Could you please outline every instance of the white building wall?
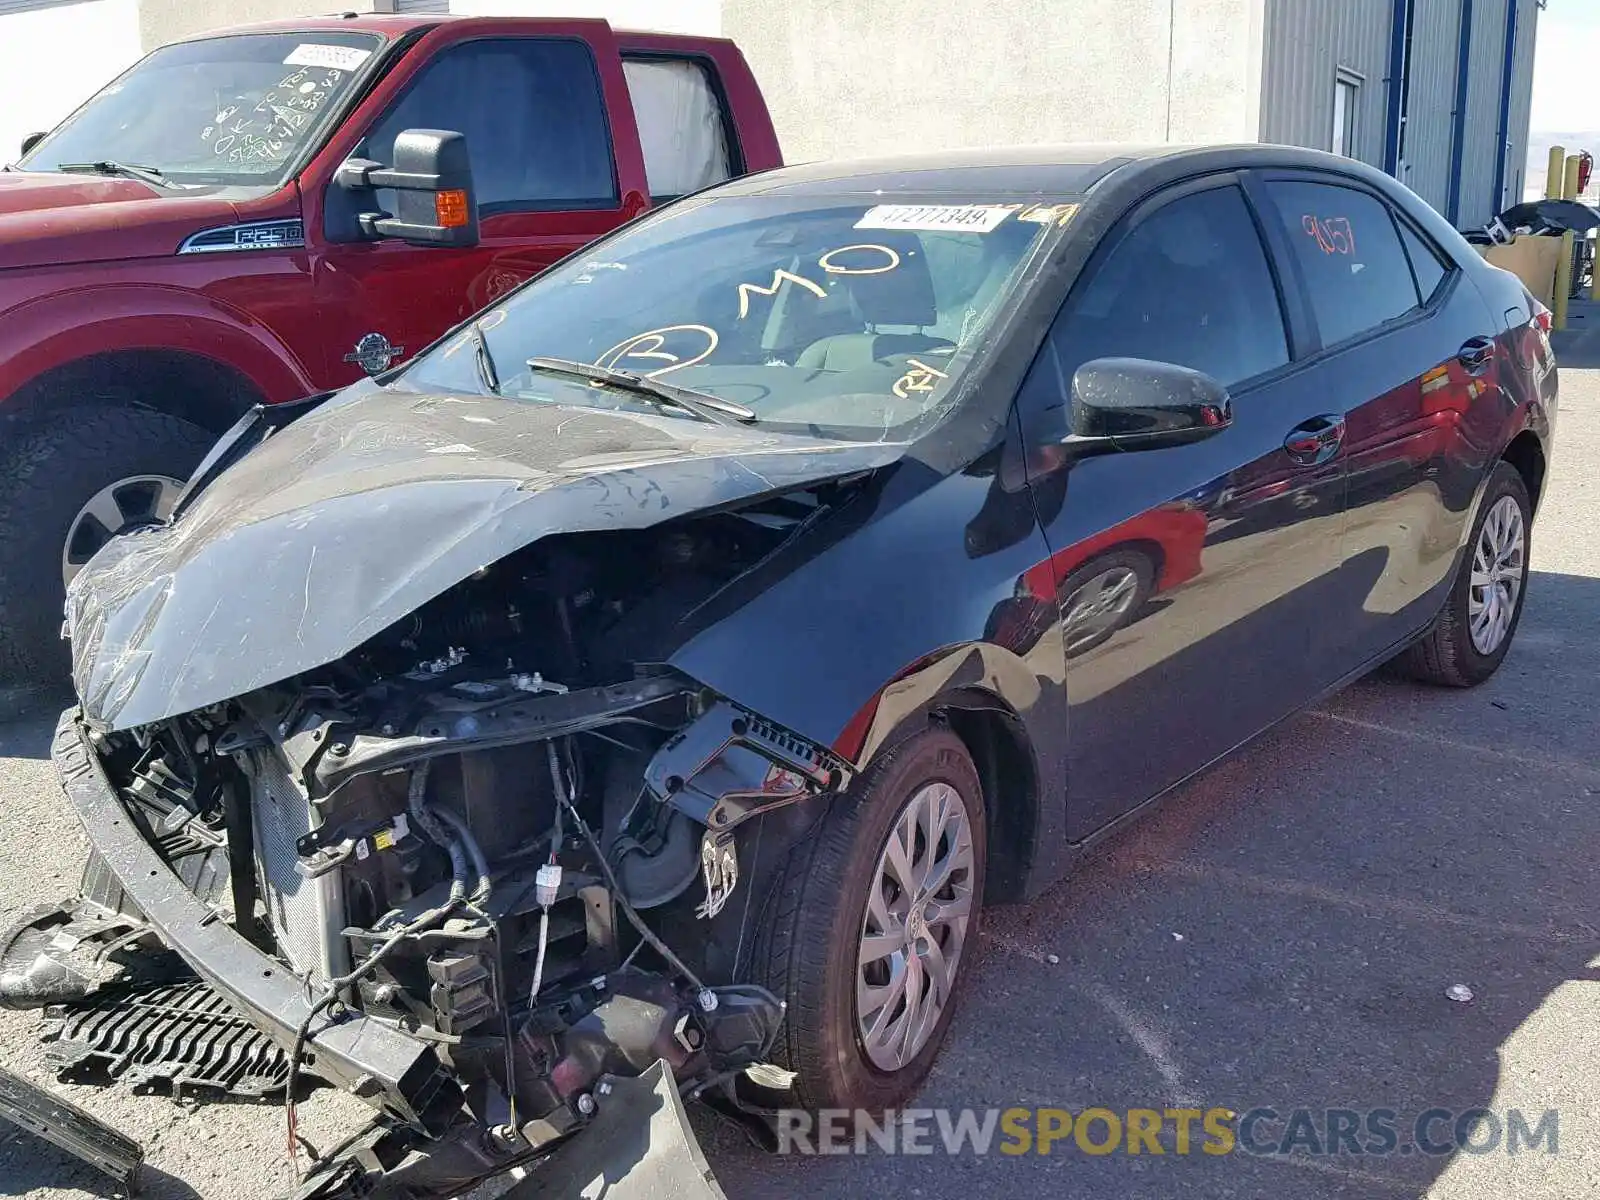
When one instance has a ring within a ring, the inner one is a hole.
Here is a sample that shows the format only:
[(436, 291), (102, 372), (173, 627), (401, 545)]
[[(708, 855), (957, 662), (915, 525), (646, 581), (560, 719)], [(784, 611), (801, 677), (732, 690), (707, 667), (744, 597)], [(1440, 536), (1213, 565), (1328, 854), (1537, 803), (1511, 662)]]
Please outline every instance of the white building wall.
[(1259, 74), (1261, 0), (1018, 0), (942, 0), (937, 5), (915, 0), (724, 0), (723, 31), (739, 42), (764, 88), (787, 157), (795, 160), (981, 145), (1095, 141), (1219, 141), (1249, 139), (1255, 133), (1254, 87)]
[(716, 36), (722, 33), (722, 0), (448, 0), (448, 11), (454, 15), (537, 16), (559, 16), (606, 19), (617, 28)]
[(0, 164), (18, 158), (23, 137), (52, 128), (141, 56), (137, 0), (91, 0), (0, 14)]

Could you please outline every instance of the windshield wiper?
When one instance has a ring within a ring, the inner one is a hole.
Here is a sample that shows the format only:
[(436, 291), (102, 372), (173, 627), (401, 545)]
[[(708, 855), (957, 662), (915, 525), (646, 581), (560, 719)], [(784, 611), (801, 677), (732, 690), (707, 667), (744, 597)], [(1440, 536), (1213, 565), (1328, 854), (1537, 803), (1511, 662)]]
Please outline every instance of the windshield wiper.
[(180, 186), (165, 178), (163, 173), (157, 168), (143, 165), (122, 163), (114, 160), (102, 160), (94, 162), (57, 164), (56, 170), (66, 173), (77, 173), (127, 177), (139, 180), (155, 186), (174, 189)]
[(731, 422), (750, 423), (757, 420), (757, 414), (749, 408), (707, 392), (666, 383), (651, 377), (566, 359), (537, 356), (526, 361), (530, 370), (547, 372), (582, 379), (592, 383), (620, 388), (682, 409), (708, 422), (727, 424)]
[(475, 360), (480, 378), (490, 392), (498, 395), (500, 391), (500, 379), (484, 332), (479, 321), (472, 321), (471, 328), (475, 343)]

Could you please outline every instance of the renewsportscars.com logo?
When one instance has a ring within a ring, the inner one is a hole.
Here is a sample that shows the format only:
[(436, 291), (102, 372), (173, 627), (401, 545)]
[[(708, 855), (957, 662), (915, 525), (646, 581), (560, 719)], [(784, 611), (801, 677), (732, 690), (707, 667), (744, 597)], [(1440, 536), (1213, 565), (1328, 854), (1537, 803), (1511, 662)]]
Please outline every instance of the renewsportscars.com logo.
[(1518, 1110), (1432, 1108), (1407, 1118), (1392, 1108), (1359, 1109), (1258, 1106), (1240, 1113), (1226, 1107), (1113, 1110), (1096, 1106), (1075, 1111), (1063, 1108), (919, 1109), (890, 1110), (877, 1114), (863, 1110), (780, 1110), (775, 1121), (779, 1153), (834, 1155), (876, 1153), (919, 1155), (1046, 1155), (1067, 1153), (1149, 1155), (1402, 1155), (1559, 1153), (1559, 1111), (1551, 1109), (1529, 1116)]

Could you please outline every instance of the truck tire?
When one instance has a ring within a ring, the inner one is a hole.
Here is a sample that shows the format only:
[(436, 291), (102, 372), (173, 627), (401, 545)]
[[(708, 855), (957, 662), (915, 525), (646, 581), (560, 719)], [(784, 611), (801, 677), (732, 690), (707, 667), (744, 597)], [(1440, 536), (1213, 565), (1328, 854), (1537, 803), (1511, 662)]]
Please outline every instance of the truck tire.
[[(787, 1004), (777, 1059), (796, 1073), (795, 1093), (804, 1108), (863, 1108), (876, 1112), (902, 1105), (918, 1090), (940, 1049), (976, 954), (986, 849), (985, 803), (978, 773), (962, 740), (947, 728), (930, 728), (883, 752), (845, 792), (835, 795), (816, 832), (796, 847), (768, 899), (753, 953), (760, 980)], [(890, 867), (890, 846), (908, 832), (940, 828), (930, 843), (923, 832), (911, 832), (912, 851), (900, 860), (919, 881), (907, 890), (895, 883), (906, 872)], [(961, 911), (959, 926), (947, 917)]]
[[(65, 593), (65, 561), (69, 532), (84, 525), (79, 519), (89, 501), (125, 481), (152, 481), (108, 494), (128, 510), (121, 529), (141, 523), (140, 492), (154, 496), (158, 481), (185, 481), (216, 439), (195, 424), (146, 409), (83, 406), (57, 411), (0, 452), (0, 686), (47, 688), (66, 683), (69, 660), (66, 644), (59, 638)], [(98, 540), (99, 526), (84, 528), (79, 553)]]

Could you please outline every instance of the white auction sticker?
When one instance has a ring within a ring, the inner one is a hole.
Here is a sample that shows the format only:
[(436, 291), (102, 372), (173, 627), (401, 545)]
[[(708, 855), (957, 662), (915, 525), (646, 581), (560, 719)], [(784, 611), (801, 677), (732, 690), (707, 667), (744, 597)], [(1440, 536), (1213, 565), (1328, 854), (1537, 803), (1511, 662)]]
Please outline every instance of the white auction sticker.
[(285, 65), (328, 68), (344, 71), (353, 71), (368, 59), (372, 53), (370, 49), (354, 47), (316, 44), (300, 44), (283, 60)]
[(988, 233), (997, 227), (1019, 206), (1013, 205), (875, 205), (853, 227), (859, 229), (910, 230)]

